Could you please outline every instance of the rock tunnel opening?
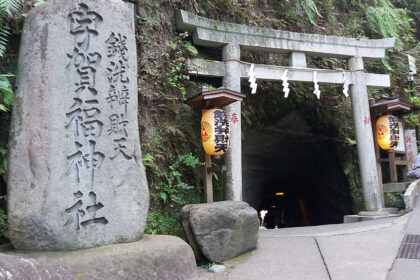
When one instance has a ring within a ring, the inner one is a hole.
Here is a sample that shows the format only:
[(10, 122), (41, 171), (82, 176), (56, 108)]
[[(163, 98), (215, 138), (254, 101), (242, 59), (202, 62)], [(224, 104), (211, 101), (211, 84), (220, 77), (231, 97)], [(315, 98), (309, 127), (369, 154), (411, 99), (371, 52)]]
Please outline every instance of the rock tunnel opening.
[(343, 216), (351, 212), (351, 197), (347, 180), (339, 159), (340, 144), (337, 139), (320, 135), (314, 135), (311, 128), (298, 113), (293, 112), (276, 122), (252, 131), (243, 142), (243, 200), (247, 202), (259, 212), (266, 209), (265, 224), (268, 228), (302, 226), (342, 223)]

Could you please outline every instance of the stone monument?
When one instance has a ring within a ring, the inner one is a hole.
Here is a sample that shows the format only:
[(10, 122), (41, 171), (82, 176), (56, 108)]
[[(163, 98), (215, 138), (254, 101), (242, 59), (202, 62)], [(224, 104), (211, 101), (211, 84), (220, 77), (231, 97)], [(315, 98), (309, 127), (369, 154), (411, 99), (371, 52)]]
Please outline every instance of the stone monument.
[(121, 0), (84, 0), (80, 1), (52, 0), (30, 11), (26, 19), (19, 57), (17, 89), (12, 118), (8, 186), (8, 210), (10, 238), (14, 247), (23, 250), (74, 250), (109, 244), (137, 241), (142, 237), (148, 209), (149, 197), (145, 173), (142, 163), (137, 118), (137, 63), (135, 39), (129, 11)]

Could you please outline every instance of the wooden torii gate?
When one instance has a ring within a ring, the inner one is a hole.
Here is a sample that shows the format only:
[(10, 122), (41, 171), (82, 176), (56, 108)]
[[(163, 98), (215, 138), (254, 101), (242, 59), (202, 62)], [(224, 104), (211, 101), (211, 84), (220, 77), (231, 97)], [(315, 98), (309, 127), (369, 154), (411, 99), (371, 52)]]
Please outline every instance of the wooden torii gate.
[[(390, 79), (388, 75), (367, 73), (364, 72), (363, 58), (379, 59), (385, 57), (385, 50), (394, 47), (394, 38), (376, 40), (366, 39), (357, 39), (341, 37), (297, 33), (221, 22), (202, 17), (180, 10), (177, 15), (177, 28), (181, 31), (187, 31), (192, 33), (194, 44), (201, 46), (221, 48), (223, 61), (209, 61), (201, 59), (192, 59), (188, 61), (189, 73), (193, 75), (219, 77), (223, 78), (223, 85), (228, 89), (240, 92), (241, 78), (247, 78), (251, 65), (240, 60), (241, 50), (246, 50), (285, 53), (289, 53), (289, 67), (282, 67), (270, 65), (255, 65), (255, 79), (260, 80), (280, 81), (286, 69), (289, 81), (314, 82), (313, 74), (316, 70), (318, 83), (327, 83), (340, 84), (349, 83), (355, 127), (361, 177), (366, 211), (373, 215), (383, 213), (382, 192), (378, 174), (368, 101), (367, 87), (390, 87)], [(241, 135), (241, 106), (239, 101), (225, 107), (226, 114), (235, 116), (237, 122), (231, 122), (231, 146), (225, 156), (227, 171), (227, 182), (225, 188), (225, 200), (242, 200), (242, 158)], [(307, 68), (306, 55), (346, 58), (350, 71), (340, 72), (331, 70)]]

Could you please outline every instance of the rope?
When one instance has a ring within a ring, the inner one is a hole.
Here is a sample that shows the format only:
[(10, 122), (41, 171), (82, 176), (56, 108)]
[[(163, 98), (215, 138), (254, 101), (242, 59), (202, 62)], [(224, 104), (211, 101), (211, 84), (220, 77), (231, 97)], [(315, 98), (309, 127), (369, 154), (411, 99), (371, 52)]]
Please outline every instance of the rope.
[(259, 64), (242, 61), (239, 59), (224, 59), (223, 62), (231, 61), (238, 62), (244, 64), (250, 65), (254, 64), (255, 66), (259, 66), (277, 69), (291, 70), (295, 70), (311, 72), (316, 71), (320, 72), (337, 73), (347, 72), (351, 73), (352, 72), (365, 71), (365, 69), (364, 68), (360, 69), (340, 70), (322, 69), (298, 68), (298, 67), (279, 66), (273, 65)]

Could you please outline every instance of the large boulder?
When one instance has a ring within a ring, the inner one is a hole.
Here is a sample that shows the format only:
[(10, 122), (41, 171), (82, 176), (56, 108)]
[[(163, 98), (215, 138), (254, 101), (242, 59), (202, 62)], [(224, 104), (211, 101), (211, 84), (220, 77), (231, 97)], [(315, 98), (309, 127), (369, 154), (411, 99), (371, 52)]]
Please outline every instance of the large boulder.
[[(1, 251), (15, 258), (33, 259), (42, 264), (64, 267), (72, 271), (77, 272), (78, 277), (88, 275), (92, 275), (97, 278), (81, 278), (85, 279), (128, 280), (140, 279), (155, 280), (178, 280), (195, 279), (197, 276), (197, 271), (196, 264), (193, 252), (188, 244), (181, 239), (177, 237), (165, 235), (144, 235), (141, 241), (137, 242), (111, 245), (75, 251), (47, 252), (14, 251), (11, 247), (2, 247)], [(76, 279), (74, 278), (41, 278), (17, 278), (15, 279)], [(2, 272), (2, 264), (0, 261), (0, 272)]]
[(181, 212), (183, 220), (183, 224), (188, 240), (196, 255), (197, 259), (202, 258), (202, 253), (209, 261), (218, 262), (233, 258), (239, 255), (256, 248), (258, 235), (259, 221), (257, 211), (244, 202), (236, 201), (223, 201), (219, 202), (187, 205), (182, 208)]

